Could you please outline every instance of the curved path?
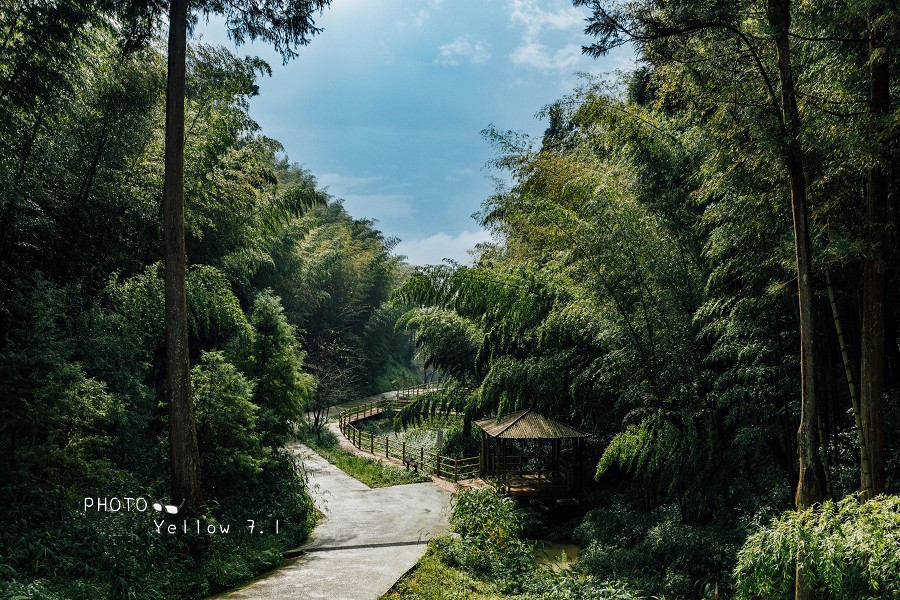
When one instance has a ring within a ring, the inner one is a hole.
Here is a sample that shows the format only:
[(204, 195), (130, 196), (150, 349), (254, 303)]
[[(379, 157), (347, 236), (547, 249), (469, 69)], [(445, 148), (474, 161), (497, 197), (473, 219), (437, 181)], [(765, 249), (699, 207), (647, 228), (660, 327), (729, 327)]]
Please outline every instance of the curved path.
[(374, 600), (389, 590), (397, 580), (421, 558), (430, 539), (446, 531), (449, 508), (450, 493), (430, 483), (411, 484), (373, 489), (347, 475), (302, 444), (289, 446), (302, 462), (307, 473), (310, 491), (317, 507), (324, 515), (303, 548), (307, 554), (287, 561), (280, 567), (237, 589), (215, 596), (216, 600), (258, 599), (339, 600)]

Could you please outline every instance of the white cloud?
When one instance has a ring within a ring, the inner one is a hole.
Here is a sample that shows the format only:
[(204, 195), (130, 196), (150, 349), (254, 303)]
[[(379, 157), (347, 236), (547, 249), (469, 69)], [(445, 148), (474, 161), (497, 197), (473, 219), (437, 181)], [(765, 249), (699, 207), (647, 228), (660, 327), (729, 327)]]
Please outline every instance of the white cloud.
[(429, 0), (425, 6), (414, 12), (409, 14), (408, 19), (402, 20), (397, 24), (401, 27), (405, 27), (411, 25), (417, 29), (422, 29), (430, 18), (432, 13), (442, 5), (443, 0)]
[(581, 47), (573, 44), (567, 45), (555, 51), (543, 44), (533, 41), (523, 41), (509, 56), (510, 61), (517, 66), (526, 67), (546, 72), (563, 72), (567, 73), (573, 71), (582, 59)]
[(544, 10), (537, 0), (511, 0), (508, 4), (511, 10), (510, 18), (514, 25), (523, 25), (530, 36), (535, 36), (545, 29), (563, 30), (583, 27), (585, 15), (583, 11), (571, 5), (561, 7), (554, 11)]
[(474, 44), (471, 43), (467, 36), (457, 38), (451, 42), (440, 47), (435, 62), (444, 66), (456, 66), (462, 61), (467, 60), (473, 64), (483, 63), (489, 60), (492, 55), (489, 48), (484, 42), (478, 41)]
[(441, 7), (443, 0), (430, 0), (425, 8), (420, 9), (413, 16), (413, 24), (420, 30), (431, 17), (431, 11), (435, 10)]
[(490, 235), (486, 230), (469, 231), (465, 230), (455, 236), (442, 232), (423, 238), (400, 241), (396, 250), (396, 254), (407, 255), (409, 263), (418, 265), (439, 264), (444, 258), (449, 258), (461, 263), (471, 263), (471, 257), (467, 252), (477, 244), (490, 241)]
[(544, 9), (538, 0), (510, 0), (507, 5), (510, 11), (510, 21), (513, 26), (523, 28), (519, 44), (507, 57), (514, 66), (540, 71), (545, 74), (559, 73), (566, 76), (575, 70), (585, 61), (579, 44), (569, 44), (556, 48), (550, 47), (544, 40), (547, 31), (579, 31), (584, 27), (585, 12), (569, 4), (555, 9)]

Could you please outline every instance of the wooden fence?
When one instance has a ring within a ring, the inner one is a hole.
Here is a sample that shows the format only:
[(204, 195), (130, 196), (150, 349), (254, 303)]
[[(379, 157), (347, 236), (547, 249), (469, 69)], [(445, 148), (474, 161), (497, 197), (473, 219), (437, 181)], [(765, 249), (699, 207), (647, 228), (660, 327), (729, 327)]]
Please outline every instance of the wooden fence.
[(371, 453), (400, 460), (409, 467), (456, 482), (477, 477), (480, 469), (480, 457), (472, 457), (459, 459), (443, 455), (437, 452), (386, 436), (379, 436), (360, 430), (356, 425), (358, 421), (387, 413), (393, 416), (394, 404), (391, 400), (380, 400), (346, 410), (339, 415), (339, 425), (343, 434), (355, 447)]
[(408, 388), (397, 390), (396, 400), (401, 401), (409, 401), (424, 393), (441, 389), (439, 382), (432, 382)]

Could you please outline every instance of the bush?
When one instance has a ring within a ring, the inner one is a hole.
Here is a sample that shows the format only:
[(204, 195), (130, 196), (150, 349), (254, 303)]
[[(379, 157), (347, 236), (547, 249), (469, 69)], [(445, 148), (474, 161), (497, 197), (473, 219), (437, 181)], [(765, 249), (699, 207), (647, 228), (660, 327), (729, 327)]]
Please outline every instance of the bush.
[(617, 581), (602, 581), (594, 576), (565, 575), (557, 577), (547, 577), (540, 580), (538, 587), (532, 595), (543, 600), (638, 600), (644, 598), (637, 593), (631, 591), (625, 583)]
[(474, 574), (489, 575), (496, 585), (505, 593), (519, 593), (536, 573), (533, 545), (521, 537), (528, 523), (527, 514), (510, 498), (503, 496), (491, 487), (463, 489), (453, 497), (450, 521), (450, 530), (460, 534), (461, 540), (446, 538), (436, 543), (436, 552), (449, 564), (457, 566)]
[(577, 571), (558, 571), (540, 567), (534, 562), (534, 544), (522, 537), (532, 518), (510, 498), (504, 497), (491, 488), (462, 489), (453, 499), (449, 528), (460, 536), (443, 536), (432, 541), (428, 552), (412, 574), (403, 578), (387, 598), (466, 598), (495, 598), (495, 591), (506, 597), (538, 598), (549, 600), (637, 600), (640, 596), (629, 590), (627, 582), (609, 581)]
[(452, 499), (452, 510), (449, 522), (451, 531), (459, 533), (462, 537), (476, 542), (481, 546), (499, 552), (505, 551), (510, 544), (519, 541), (527, 523), (525, 512), (520, 508), (512, 498), (506, 497), (489, 487), (463, 489)]
[(253, 385), (234, 366), (227, 362), (221, 351), (202, 353), (201, 362), (192, 369), (192, 388), (197, 420), (197, 430), (204, 485), (214, 496), (237, 494), (253, 486), (256, 477), (261, 471), (265, 458), (259, 434), (256, 429), (258, 407), (252, 403)]
[[(30, 510), (22, 511), (0, 529), (0, 598), (139, 598), (149, 600), (166, 600), (199, 598), (243, 582), (281, 563), (283, 551), (296, 546), (305, 538), (314, 523), (315, 513), (303, 475), (293, 458), (283, 453), (271, 457), (256, 480), (256, 486), (243, 496), (221, 504), (211, 501), (203, 522), (230, 525), (229, 535), (163, 534), (159, 534), (154, 522), (158, 515), (151, 509), (145, 512), (125, 511), (113, 513), (82, 509), (82, 498), (59, 498), (48, 490), (33, 486), (17, 495)], [(90, 492), (100, 497), (162, 497), (158, 490), (147, 488), (125, 473)], [(250, 535), (244, 527), (248, 518), (263, 526), (279, 519), (279, 534)]]
[(728, 590), (740, 533), (737, 529), (711, 525), (693, 525), (682, 522), (676, 507), (663, 508), (662, 517), (636, 511), (617, 502), (605, 507), (591, 510), (575, 530), (575, 539), (583, 548), (579, 561), (581, 570), (602, 580), (621, 579), (634, 588), (645, 590), (655, 594), (678, 597), (705, 597), (708, 589)]
[(446, 455), (456, 458), (463, 458), (477, 456), (480, 451), (480, 438), (472, 432), (470, 426), (468, 433), (462, 420), (452, 424), (448, 429), (445, 436), (445, 440), (441, 452)]
[(787, 512), (750, 536), (738, 554), (738, 564), (735, 570), (738, 598), (782, 598), (792, 595), (797, 557), (802, 554), (802, 568), (807, 571), (810, 583), (819, 593), (837, 600), (848, 599), (900, 597), (900, 496), (882, 496), (861, 504), (858, 496), (854, 495), (837, 502), (829, 501), (813, 509)]

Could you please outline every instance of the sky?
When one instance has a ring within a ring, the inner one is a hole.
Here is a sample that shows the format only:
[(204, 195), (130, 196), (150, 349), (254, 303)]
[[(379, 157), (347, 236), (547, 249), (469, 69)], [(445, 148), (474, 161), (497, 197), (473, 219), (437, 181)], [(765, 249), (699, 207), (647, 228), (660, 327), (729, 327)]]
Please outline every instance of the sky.
[(493, 177), (504, 177), (487, 166), (496, 153), (480, 132), (489, 127), (524, 132), (539, 142), (547, 124), (535, 117), (544, 106), (572, 92), (580, 81), (579, 72), (600, 75), (632, 67), (633, 55), (625, 48), (599, 60), (584, 56), (580, 48), (592, 42), (583, 32), (587, 10), (573, 7), (570, 0), (335, 0), (315, 22), (324, 30), (287, 65), (264, 43), (236, 47), (228, 39), (221, 21), (202, 22), (193, 36), (205, 43), (226, 45), (237, 53), (260, 56), (271, 63), (273, 75), (260, 81), (260, 95), (251, 101), (251, 115), (261, 126), (264, 134), (281, 142), (288, 157), (308, 170), (333, 197), (342, 199), (352, 217), (374, 219), (384, 235), (401, 239), (395, 253), (406, 255), (410, 264), (436, 264), (446, 257), (465, 264), (471, 261), (467, 251), (490, 237), (472, 216), (494, 191)]

